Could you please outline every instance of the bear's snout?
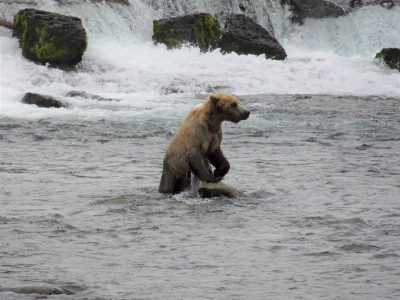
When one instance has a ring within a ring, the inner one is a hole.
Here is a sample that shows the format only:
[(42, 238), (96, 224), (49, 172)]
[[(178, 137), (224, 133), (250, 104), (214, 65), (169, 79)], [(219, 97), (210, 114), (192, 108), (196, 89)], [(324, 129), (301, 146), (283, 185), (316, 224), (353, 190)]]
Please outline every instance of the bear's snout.
[(250, 112), (251, 111), (245, 111), (243, 114), (243, 120), (245, 120), (249, 118)]

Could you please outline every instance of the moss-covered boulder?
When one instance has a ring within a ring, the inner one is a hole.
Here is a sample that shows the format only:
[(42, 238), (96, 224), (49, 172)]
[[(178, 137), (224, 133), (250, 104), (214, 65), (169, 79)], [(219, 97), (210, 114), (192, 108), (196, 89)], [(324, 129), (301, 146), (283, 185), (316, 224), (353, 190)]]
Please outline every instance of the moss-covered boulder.
[(19, 38), (21, 48), (24, 57), (33, 61), (41, 63), (48, 63), (53, 66), (73, 66), (80, 62), (87, 47), (87, 34), (80, 19), (76, 17), (62, 15), (54, 13), (32, 9), (22, 9), (15, 15), (13, 25), (13, 36)]
[(201, 52), (211, 51), (217, 47), (220, 36), (220, 25), (217, 19), (211, 15), (206, 13), (197, 13), (199, 14), (194, 14), (171, 18), (156, 20), (153, 21), (153, 41), (156, 43), (162, 43), (166, 45), (168, 49), (179, 48), (183, 45), (187, 44), (200, 47)]
[(284, 60), (287, 56), (285, 50), (275, 38), (269, 34), (267, 30), (255, 22), (250, 18), (244, 15), (231, 15), (226, 21), (219, 45), (222, 53), (227, 53), (234, 52), (238, 54), (247, 54), (260, 55), (264, 54), (267, 59)]
[(383, 60), (390, 68), (399, 70), (400, 72), (400, 49), (398, 48), (384, 48), (378, 53), (377, 53), (375, 58)]

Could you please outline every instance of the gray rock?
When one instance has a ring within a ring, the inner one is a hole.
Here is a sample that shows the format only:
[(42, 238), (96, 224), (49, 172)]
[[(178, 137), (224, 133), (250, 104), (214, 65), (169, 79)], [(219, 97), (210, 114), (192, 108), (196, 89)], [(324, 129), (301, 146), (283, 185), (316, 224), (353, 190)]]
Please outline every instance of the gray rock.
[(56, 99), (50, 96), (43, 95), (32, 93), (26, 93), (21, 101), (23, 103), (28, 104), (35, 105), (39, 107), (52, 108), (50, 107), (56, 108), (67, 107), (67, 105)]
[(26, 286), (10, 288), (0, 288), (0, 291), (8, 291), (19, 294), (28, 294), (49, 295), (53, 295), (68, 294), (64, 290), (58, 287), (52, 286), (42, 285), (44, 286)]
[(108, 98), (103, 97), (98, 95), (88, 93), (84, 91), (71, 91), (64, 95), (66, 96), (69, 97), (74, 97), (82, 98), (90, 100), (93, 100), (101, 102), (120, 101), (120, 99)]
[(216, 183), (208, 183), (202, 182), (200, 186), (198, 191), (200, 196), (203, 198), (220, 197), (224, 196), (230, 198), (237, 198), (240, 194), (240, 192), (227, 184), (222, 182)]
[(292, 13), (292, 22), (302, 24), (306, 18), (333, 18), (341, 16), (346, 15), (346, 11), (339, 6), (333, 3), (327, 1), (321, 0), (281, 0), (281, 5), (288, 5)]
[(269, 34), (269, 32), (250, 18), (244, 15), (236, 14), (227, 18), (224, 29), (219, 44), (222, 53), (227, 53), (234, 52), (238, 54), (248, 54), (259, 55), (264, 54), (267, 59), (284, 60), (287, 56), (285, 50), (275, 38)]

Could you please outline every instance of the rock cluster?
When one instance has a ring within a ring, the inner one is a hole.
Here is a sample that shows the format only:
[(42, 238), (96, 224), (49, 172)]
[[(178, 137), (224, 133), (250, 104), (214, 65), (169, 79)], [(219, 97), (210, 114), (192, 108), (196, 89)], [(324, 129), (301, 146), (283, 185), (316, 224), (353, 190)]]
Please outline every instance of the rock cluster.
[(153, 39), (155, 43), (162, 43), (166, 45), (168, 49), (179, 48), (185, 44), (198, 46), (202, 52), (210, 51), (220, 47), (222, 53), (234, 52), (238, 54), (250, 54), (259, 55), (263, 54), (267, 58), (282, 60), (286, 58), (286, 52), (276, 39), (270, 35), (268, 31), (248, 17), (240, 14), (232, 15), (227, 18), (225, 26), (222, 31), (219, 23), (213, 15), (202, 13), (157, 20), (153, 21)]

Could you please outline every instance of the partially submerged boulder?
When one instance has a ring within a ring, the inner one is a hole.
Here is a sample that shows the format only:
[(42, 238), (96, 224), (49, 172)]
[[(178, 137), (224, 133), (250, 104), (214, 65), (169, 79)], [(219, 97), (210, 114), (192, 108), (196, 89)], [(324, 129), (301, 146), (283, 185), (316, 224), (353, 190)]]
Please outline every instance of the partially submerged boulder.
[(376, 54), (375, 58), (383, 60), (390, 68), (399, 70), (400, 72), (400, 49), (398, 48), (385, 48), (380, 51), (380, 52)]
[(234, 52), (238, 54), (250, 54), (259, 55), (264, 54), (267, 59), (284, 60), (287, 56), (285, 50), (275, 38), (269, 34), (269, 32), (250, 18), (244, 15), (236, 14), (238, 15), (232, 15), (228, 17), (219, 44), (222, 53), (227, 53)]
[(39, 107), (52, 108), (50, 107), (56, 108), (67, 107), (67, 105), (56, 99), (50, 96), (43, 95), (32, 93), (26, 93), (21, 101), (23, 103), (28, 104), (35, 105)]
[(44, 63), (49, 63), (50, 65), (63, 67), (68, 66), (73, 66), (80, 62), (87, 47), (87, 35), (85, 29), (83, 28), (81, 19), (75, 17), (62, 15), (60, 14), (32, 9), (22, 9), (15, 15), (13, 25), (13, 36), (19, 38), (23, 56), (35, 62)]
[(397, 3), (398, 5), (400, 1), (396, 0), (351, 0), (349, 4), (351, 8), (357, 8), (370, 5), (381, 5), (381, 6), (386, 8), (389, 9), (393, 8), (395, 5), (395, 1), (399, 2)]
[(233, 198), (237, 198), (240, 194), (240, 192), (234, 188), (225, 183), (221, 182), (215, 183), (210, 183), (202, 182), (198, 190), (200, 197), (204, 198), (219, 197), (226, 196), (224, 197)]
[(281, 0), (281, 5), (288, 5), (292, 14), (291, 20), (295, 23), (303, 24), (305, 18), (317, 18), (315, 19), (324, 18), (335, 18), (341, 16), (346, 15), (346, 11), (344, 9), (337, 5), (328, 1), (322, 0)]
[(179, 48), (184, 44), (188, 44), (199, 47), (202, 52), (211, 51), (217, 47), (220, 35), (220, 25), (217, 19), (211, 15), (206, 13), (198, 13), (172, 18), (162, 19), (153, 21), (153, 41), (156, 43), (162, 43), (166, 45), (168, 49)]

